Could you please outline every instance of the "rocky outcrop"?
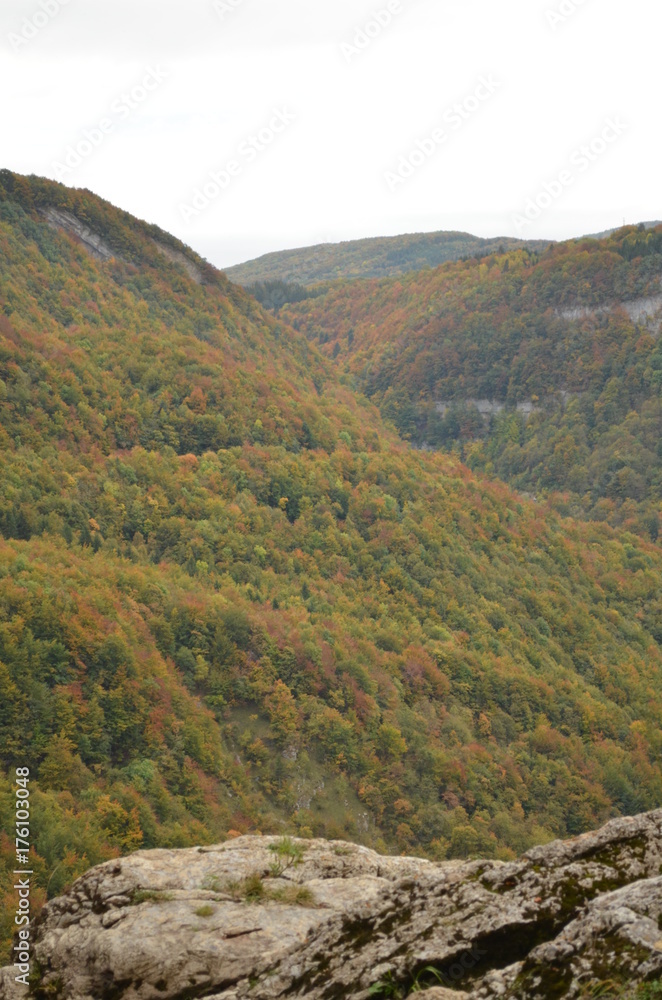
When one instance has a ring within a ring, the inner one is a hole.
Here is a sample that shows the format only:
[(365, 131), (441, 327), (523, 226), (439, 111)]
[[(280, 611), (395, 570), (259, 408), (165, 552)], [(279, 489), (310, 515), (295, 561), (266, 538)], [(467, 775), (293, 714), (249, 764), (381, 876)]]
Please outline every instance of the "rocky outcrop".
[[(475, 861), (436, 864), (415, 858), (383, 857), (363, 847), (337, 842), (244, 836), (215, 847), (142, 852), (92, 869), (65, 895), (48, 903), (38, 923), (35, 949), (39, 980), (35, 996), (84, 1000), (188, 1000), (199, 997), (214, 1000), (334, 1000), (407, 995), (410, 990), (430, 987), (429, 1000), (512, 998), (539, 1000), (581, 997), (589, 983), (608, 980), (630, 984), (662, 976), (662, 811), (613, 821), (598, 832), (534, 849), (517, 862)], [(14, 989), (13, 972), (7, 968), (0, 979), (0, 997), (8, 1000), (25, 992)]]
[(623, 309), (634, 323), (649, 323), (651, 329), (659, 331), (660, 323), (660, 312), (662, 308), (662, 294), (652, 295), (627, 301), (594, 307), (585, 307), (579, 306), (558, 310), (556, 315), (565, 320), (574, 321), (601, 316), (619, 309)]
[[(435, 403), (436, 410), (443, 418), (449, 410), (460, 405), (469, 409), (476, 409), (488, 425), (491, 417), (499, 414), (506, 410), (506, 402), (482, 399), (463, 399), (465, 400), (446, 401), (442, 400)], [(541, 411), (541, 407), (536, 406), (533, 402), (526, 401), (515, 404), (515, 410), (527, 418), (533, 414)]]
[(154, 241), (155, 247), (172, 263), (178, 264), (183, 267), (187, 274), (196, 284), (204, 284), (204, 277), (201, 269), (183, 253), (172, 248), (158, 241)]
[[(45, 219), (52, 228), (65, 232), (84, 247), (95, 259), (104, 262), (120, 257), (103, 238), (69, 212), (50, 207), (41, 211)], [(204, 276), (201, 268), (183, 253), (159, 241), (153, 240), (153, 244), (167, 260), (182, 267), (188, 276), (197, 284), (204, 284)]]
[(57, 209), (51, 207), (42, 211), (43, 216), (52, 228), (66, 232), (85, 247), (88, 252), (95, 258), (100, 261), (106, 262), (118, 256), (101, 237), (69, 212)]

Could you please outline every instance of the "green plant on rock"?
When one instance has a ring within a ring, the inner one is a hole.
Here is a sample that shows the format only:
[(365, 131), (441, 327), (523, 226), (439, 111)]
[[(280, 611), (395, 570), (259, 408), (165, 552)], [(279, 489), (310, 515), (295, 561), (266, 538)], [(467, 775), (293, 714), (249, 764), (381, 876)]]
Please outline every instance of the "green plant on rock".
[(392, 972), (388, 972), (383, 978), (370, 987), (369, 994), (384, 1000), (388, 998), (395, 998), (395, 1000), (401, 1000), (414, 994), (428, 990), (431, 986), (431, 980), (435, 980), (440, 985), (446, 985), (447, 981), (440, 970), (434, 966), (430, 965), (419, 970), (408, 985), (404, 986), (398, 983), (395, 979)]
[(392, 972), (388, 972), (383, 978), (371, 986), (369, 990), (369, 995), (377, 997), (381, 1000), (386, 1000), (392, 998), (395, 1000), (401, 1000), (404, 996), (403, 989), (394, 978)]
[(296, 842), (290, 837), (284, 837), (275, 843), (269, 845), (269, 850), (277, 856), (270, 866), (270, 874), (274, 877), (278, 877), (289, 868), (300, 864), (305, 853), (305, 846)]
[(657, 1000), (662, 997), (662, 980), (658, 980), (632, 987), (626, 986), (621, 982), (613, 980), (606, 980), (598, 982), (592, 981), (584, 987), (580, 995), (583, 1000), (622, 1000)]
[(262, 876), (258, 871), (241, 880), (227, 882), (224, 888), (231, 896), (235, 901), (253, 903), (262, 901), (265, 896), (265, 886)]
[(208, 875), (203, 880), (201, 887), (202, 889), (214, 892), (220, 892), (223, 887), (223, 883), (218, 875)]
[(305, 886), (294, 884), (271, 886), (261, 873), (255, 872), (243, 879), (226, 883), (224, 890), (237, 902), (255, 903), (262, 902), (275, 902), (287, 905), (295, 905), (307, 907), (311, 907), (316, 905), (313, 893)]
[(441, 972), (435, 966), (426, 966), (417, 973), (410, 988), (410, 993), (420, 992), (426, 990), (429, 986), (429, 978), (433, 977), (439, 984), (444, 985), (445, 981)]
[(598, 1000), (598, 998), (610, 998), (622, 996), (622, 985), (610, 980), (589, 983), (582, 989), (581, 994), (582, 1000)]
[(305, 886), (293, 884), (282, 887), (267, 888), (267, 898), (271, 900), (285, 904), (307, 907), (313, 907), (316, 905), (315, 898), (311, 890)]
[(152, 890), (136, 890), (133, 894), (131, 900), (131, 905), (138, 905), (147, 902), (161, 903), (171, 901), (174, 897), (172, 893), (168, 892)]
[(658, 980), (653, 982), (647, 983), (641, 985), (636, 996), (636, 1000), (659, 1000), (662, 996), (662, 980)]

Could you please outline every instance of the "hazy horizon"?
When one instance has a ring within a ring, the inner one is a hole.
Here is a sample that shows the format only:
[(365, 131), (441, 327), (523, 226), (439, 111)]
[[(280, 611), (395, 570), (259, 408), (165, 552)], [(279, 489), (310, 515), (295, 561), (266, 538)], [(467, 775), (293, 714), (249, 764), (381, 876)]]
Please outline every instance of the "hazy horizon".
[(372, 3), (245, 0), (97, 0), (6, 0), (0, 12), (0, 82), (13, 97), (3, 109), (3, 164), (19, 173), (44, 175), (89, 190), (173, 233), (221, 268), (274, 251), (379, 236), (458, 229), (481, 236), (563, 239), (661, 217), (657, 168), (657, 39), (662, 13), (644, 0), (635, 0), (626, 19), (615, 0), (514, 0), (506, 10), (485, 0), (376, 0)]
[[(445, 232), (459, 232), (483, 239), (506, 238), (520, 238), (527, 240), (527, 236), (520, 237), (513, 233), (495, 232), (476, 232), (468, 228), (456, 227), (449, 229), (422, 229), (387, 233), (381, 232), (373, 233), (363, 236), (342, 237), (329, 240), (322, 240), (312, 243), (295, 244), (284, 246), (278, 246), (258, 252), (253, 256), (219, 265), (220, 269), (233, 267), (274, 253), (301, 250), (318, 246), (328, 245), (332, 246), (364, 240), (402, 237), (416, 235), (428, 235)], [(605, 231), (618, 229), (624, 225), (631, 225), (648, 224), (659, 221), (646, 219), (632, 220), (621, 220), (594, 232), (573, 232), (563, 237), (556, 237), (536, 236), (529, 239), (544, 240), (549, 239), (550, 242), (561, 242), (568, 240), (598, 235)]]

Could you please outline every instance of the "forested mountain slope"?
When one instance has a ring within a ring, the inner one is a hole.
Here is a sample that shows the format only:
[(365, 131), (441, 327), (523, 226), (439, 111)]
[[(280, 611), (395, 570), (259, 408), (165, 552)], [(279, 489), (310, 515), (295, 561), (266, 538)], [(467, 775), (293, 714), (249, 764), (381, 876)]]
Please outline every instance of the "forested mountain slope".
[(412, 234), (324, 244), (292, 250), (278, 251), (226, 269), (226, 273), (230, 279), (244, 286), (260, 282), (276, 281), (307, 286), (329, 281), (392, 276), (437, 266), (442, 263), (470, 256), (482, 257), (520, 247), (542, 252), (550, 241), (524, 241), (509, 237), (486, 239), (461, 232), (443, 231), (435, 233)]
[(474, 469), (493, 473), (528, 492), (563, 491), (568, 494), (565, 510), (626, 527), (657, 539), (662, 507), (662, 341), (662, 228), (628, 227), (601, 241), (588, 239), (552, 246), (540, 256), (523, 251), (451, 264), (396, 279), (335, 284), (325, 295), (287, 306), (280, 315), (330, 354), (408, 438), (418, 444), (454, 448)]
[[(11, 768), (30, 766), (35, 873), (42, 895), (54, 895), (91, 864), (140, 847), (187, 845), (222, 840), (233, 830), (339, 836), (440, 858), (480, 855), (508, 858), (531, 844), (597, 826), (606, 816), (656, 807), (662, 798), (660, 715), (662, 711), (662, 555), (655, 545), (604, 526), (573, 522), (476, 477), (454, 458), (414, 451), (383, 424), (376, 409), (350, 391), (318, 351), (176, 241), (89, 194), (0, 172), (0, 692), (0, 830), (12, 829)], [(2, 833), (0, 857), (5, 873), (14, 869), (14, 843)], [(10, 890), (1, 930), (6, 945), (16, 902)]]
[[(588, 238), (600, 239), (609, 237), (618, 232), (620, 227), (605, 230), (598, 233), (586, 234)], [(657, 228), (662, 225), (662, 220), (647, 221), (639, 223), (639, 228), (643, 227), (645, 229)]]

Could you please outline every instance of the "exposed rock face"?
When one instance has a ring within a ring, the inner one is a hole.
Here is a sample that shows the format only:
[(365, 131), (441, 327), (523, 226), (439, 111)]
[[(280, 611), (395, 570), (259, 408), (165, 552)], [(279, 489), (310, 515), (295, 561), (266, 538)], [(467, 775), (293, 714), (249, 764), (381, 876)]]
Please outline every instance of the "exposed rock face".
[(662, 976), (662, 878), (639, 882), (598, 898), (553, 941), (540, 946), (530, 954), (522, 967), (516, 996), (575, 996), (574, 983), (594, 977), (603, 980), (617, 978), (626, 983), (636, 982), (652, 975)]
[(108, 261), (117, 256), (103, 239), (69, 212), (64, 211), (53, 208), (48, 208), (42, 213), (51, 227), (68, 233), (81, 243), (93, 257), (101, 261)]
[[(468, 408), (477, 410), (488, 425), (489, 418), (503, 412), (506, 408), (506, 403), (487, 399), (464, 399), (466, 400), (442, 401), (437, 401), (435, 405), (437, 412), (444, 417), (448, 411), (459, 404), (463, 405)], [(527, 401), (515, 404), (515, 410), (527, 418), (533, 414), (541, 411), (541, 407), (536, 406), (533, 402)]]
[[(629, 984), (662, 975), (662, 811), (614, 821), (598, 832), (532, 850), (518, 862), (477, 861), (436, 864), (413, 858), (386, 858), (359, 846), (318, 840), (284, 843), (273, 837), (243, 837), (212, 848), (142, 852), (92, 869), (64, 896), (47, 904), (35, 934), (41, 980), (35, 994), (72, 1000), (181, 1000), (199, 997), (221, 1000), (296, 998), (308, 1000), (366, 1000), (376, 982), (384, 983), (384, 997), (399, 988), (403, 997), (413, 985), (434, 987), (429, 1000), (452, 998), (542, 1000), (579, 997), (587, 983), (608, 978)], [(25, 995), (23, 988), (14, 989), (13, 970), (5, 968), (0, 977), (0, 998)]]
[(594, 307), (574, 307), (558, 310), (557, 315), (566, 320), (574, 321), (592, 317), (598, 317), (618, 309), (623, 309), (634, 323), (648, 323), (651, 328), (659, 332), (661, 318), (659, 314), (662, 309), (662, 295), (658, 294), (613, 304)]
[(154, 241), (156, 247), (167, 259), (173, 263), (180, 264), (192, 280), (198, 284), (203, 284), (203, 275), (201, 269), (183, 253), (172, 248), (160, 242)]
[[(90, 254), (99, 261), (106, 262), (120, 256), (115, 253), (104, 239), (69, 212), (50, 207), (42, 210), (42, 214), (52, 228), (66, 232), (85, 247)], [(154, 246), (171, 262), (182, 266), (189, 277), (198, 284), (204, 284), (204, 277), (200, 268), (183, 253), (153, 239)]]

